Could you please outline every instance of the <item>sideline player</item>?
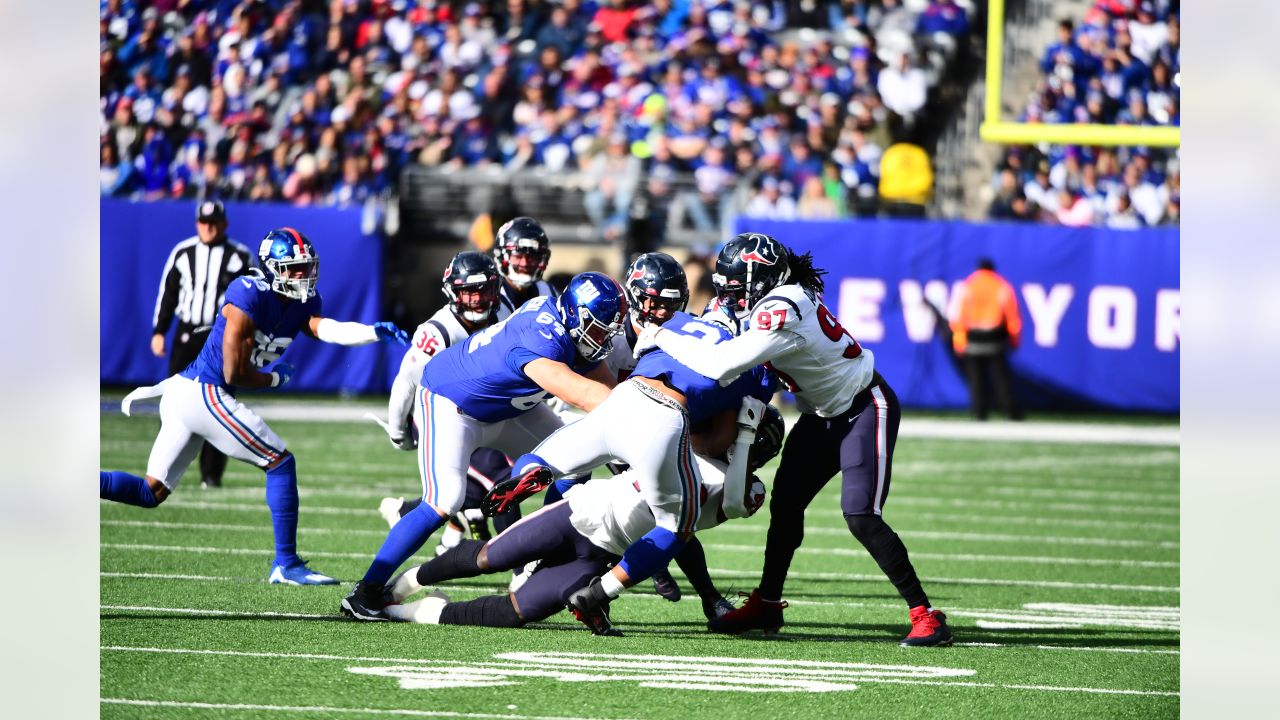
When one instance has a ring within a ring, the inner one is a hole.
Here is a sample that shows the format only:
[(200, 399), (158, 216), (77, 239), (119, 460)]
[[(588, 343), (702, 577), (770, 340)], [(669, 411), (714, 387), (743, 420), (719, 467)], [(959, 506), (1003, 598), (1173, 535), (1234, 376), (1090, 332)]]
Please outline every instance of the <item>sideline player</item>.
[[(393, 384), (388, 402), (388, 422), (383, 426), (393, 446), (410, 452), (417, 448), (417, 432), (411, 425), (414, 401), (419, 391), (423, 367), (434, 355), (511, 315), (500, 302), (501, 277), (495, 260), (489, 255), (474, 251), (463, 251), (452, 258), (444, 273), (441, 287), (448, 303), (416, 328)], [(479, 501), (494, 484), (493, 478), (504, 478), (510, 472), (510, 463), (500, 451), (480, 447), (472, 455), (468, 469), (468, 480), (464, 508), (474, 508), (475, 517), (469, 517), (466, 509), (453, 516), (442, 538), (440, 551), (457, 544), (465, 532), (469, 537), (475, 530), (487, 535), (487, 525), (478, 510)], [(392, 527), (420, 503), (421, 499), (384, 498), (378, 510)], [(521, 517), (518, 508), (494, 519), (494, 531), (500, 532)]]
[[(350, 346), (393, 340), (407, 345), (408, 334), (388, 321), (369, 325), (323, 318), (321, 298), (315, 289), (320, 261), (312, 243), (299, 231), (286, 227), (270, 231), (259, 245), (259, 268), (231, 284), (209, 337), (197, 358), (181, 372), (157, 385), (132, 391), (122, 402), (122, 411), (128, 416), (133, 400), (160, 396), (161, 427), (149, 457), (145, 479), (118, 471), (100, 473), (100, 498), (154, 509), (172, 493), (205, 440), (229, 456), (266, 470), (266, 499), (272, 515), (276, 552), (269, 576), (270, 583), (299, 584), (336, 584), (337, 580), (311, 570), (296, 553), (296, 535), (299, 505), (295, 461), (285, 444), (257, 414), (234, 397), (236, 388), (274, 388), (287, 384), (294, 371), (290, 364), (278, 361), (300, 331), (328, 343)], [(271, 372), (260, 371), (271, 364)]]
[[(440, 593), (403, 605), (390, 605), (386, 611), (393, 619), (418, 623), (515, 627), (542, 620), (564, 609), (569, 595), (618, 561), (629, 546), (654, 528), (655, 519), (639, 490), (635, 471), (626, 471), (613, 478), (596, 480), (568, 490), (565, 499), (542, 508), (489, 542), (466, 541), (438, 558), (405, 572), (393, 583), (392, 598), (401, 603), (424, 588), (449, 580), (491, 574), (537, 559), (541, 567), (517, 592), (452, 603)], [(702, 532), (725, 522), (730, 516), (752, 515), (764, 501), (764, 485), (750, 474), (771, 460), (780, 450), (785, 427), (779, 412), (756, 399), (747, 397), (737, 416), (738, 432), (725, 460), (694, 456), (703, 480), (697, 531)], [(603, 626), (600, 634), (621, 634)]]
[(550, 394), (589, 412), (606, 398), (614, 381), (600, 361), (608, 351), (612, 337), (621, 331), (627, 306), (622, 290), (610, 277), (589, 271), (573, 278), (560, 298), (537, 297), (525, 303), (513, 316), (439, 353), (424, 368), (415, 409), (415, 422), (421, 433), (418, 452), (424, 502), (404, 517), (392, 528), (360, 583), (341, 603), (342, 613), (359, 620), (384, 620), (384, 586), (398, 567), (418, 550), (426, 539), (462, 506), (468, 460), (476, 447), (492, 447), (514, 457), (526, 452), (564, 423), (543, 401)]
[(880, 515), (889, 490), (892, 456), (902, 412), (894, 391), (874, 368), (874, 358), (840, 324), (820, 299), (825, 272), (814, 268), (810, 254), (799, 256), (768, 235), (744, 232), (725, 245), (719, 254), (713, 282), (720, 298), (747, 315), (748, 326), (742, 334), (708, 354), (696, 339), (661, 328), (646, 328), (636, 347), (642, 351), (652, 343), (702, 375), (723, 383), (766, 360), (796, 400), (803, 413), (787, 439), (773, 487), (762, 580), (742, 608), (708, 623), (713, 632), (738, 633), (753, 629), (774, 631), (782, 625), (782, 590), (791, 559), (803, 540), (804, 510), (837, 470), (842, 476), (841, 507), (851, 533), (862, 543), (908, 604), (912, 628), (901, 644), (908, 646), (950, 646), (953, 637), (942, 612), (932, 609), (901, 540)]
[[(765, 402), (772, 396), (772, 379), (763, 367), (752, 368), (724, 387), (677, 363), (659, 349), (642, 355), (629, 379), (619, 385), (600, 406), (582, 419), (552, 434), (532, 452), (515, 460), (512, 480), (495, 487), (485, 502), (486, 511), (499, 510), (537, 490), (526, 482), (533, 471), (544, 469), (547, 475), (563, 475), (596, 467), (615, 458), (631, 466), (642, 494), (655, 518), (656, 527), (630, 546), (613, 569), (569, 597), (574, 614), (596, 632), (610, 623), (602, 607), (624, 590), (667, 566), (692, 536), (698, 519), (700, 478), (692, 453), (717, 456), (734, 441), (736, 412), (744, 397), (751, 395)], [(660, 326), (696, 342), (700, 353), (713, 354), (734, 336), (721, 326), (678, 311), (664, 325), (647, 324), (643, 333)], [(699, 438), (691, 438), (692, 427), (708, 428)], [(618, 428), (631, 428), (633, 432), (618, 432)]]

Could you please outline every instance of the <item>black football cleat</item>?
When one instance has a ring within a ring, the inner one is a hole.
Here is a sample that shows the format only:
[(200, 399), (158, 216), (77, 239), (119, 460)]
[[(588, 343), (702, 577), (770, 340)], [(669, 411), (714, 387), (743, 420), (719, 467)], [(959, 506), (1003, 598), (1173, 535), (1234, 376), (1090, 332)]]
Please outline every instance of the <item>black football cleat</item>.
[(753, 630), (760, 630), (766, 633), (776, 633), (784, 623), (781, 611), (789, 605), (783, 600), (765, 600), (756, 588), (747, 598), (746, 602), (740, 607), (708, 621), (708, 629), (712, 632), (728, 634), (739, 634)]
[(590, 584), (572, 593), (567, 600), (567, 606), (573, 616), (588, 627), (594, 635), (621, 637), (622, 632), (614, 628), (608, 615), (609, 599), (603, 590), (599, 578), (594, 578)]
[(391, 619), (384, 612), (389, 600), (389, 589), (379, 586), (368, 585), (362, 581), (356, 585), (349, 595), (340, 602), (340, 609), (343, 615), (354, 620), (367, 621), (379, 621)]
[(495, 484), (481, 501), (480, 509), (487, 518), (500, 514), (529, 497), (543, 490), (553, 482), (552, 470), (544, 466), (537, 466), (518, 478), (512, 478)]
[(672, 602), (676, 602), (680, 600), (682, 596), (682, 592), (680, 587), (667, 569), (664, 568), (653, 575), (652, 579), (654, 588), (658, 595), (667, 600)]
[(727, 614), (732, 612), (736, 609), (733, 604), (723, 597), (718, 597), (712, 601), (702, 600), (702, 607), (704, 614), (709, 621), (722, 617)]
[(928, 608), (924, 606), (911, 607), (910, 616), (913, 630), (899, 643), (905, 647), (939, 647), (953, 645), (953, 636), (946, 622), (946, 615), (938, 610)]

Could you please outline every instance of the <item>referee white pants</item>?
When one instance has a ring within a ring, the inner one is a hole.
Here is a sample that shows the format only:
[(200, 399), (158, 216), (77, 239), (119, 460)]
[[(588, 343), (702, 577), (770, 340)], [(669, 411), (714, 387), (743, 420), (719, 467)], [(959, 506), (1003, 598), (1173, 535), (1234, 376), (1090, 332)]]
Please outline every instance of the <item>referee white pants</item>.
[(199, 452), (203, 440), (207, 441), (228, 456), (264, 469), (277, 463), (286, 455), (286, 445), (256, 413), (218, 386), (203, 383), (176, 375), (163, 382), (163, 395), (159, 405), (161, 428), (153, 444), (147, 467), (147, 475), (156, 478), (172, 491), (177, 487), (184, 472)]
[(464, 503), (467, 478), (472, 452), (481, 447), (493, 448), (513, 458), (529, 452), (547, 436), (563, 426), (562, 422), (546, 404), (540, 403), (517, 417), (491, 423), (483, 422), (463, 413), (453, 401), (426, 388), (418, 390), (413, 419), (419, 428), (418, 459), (423, 488), (422, 500), (439, 512), (450, 514), (458, 512)]
[(583, 418), (554, 433), (532, 451), (552, 466), (557, 476), (589, 470), (616, 458), (630, 465), (632, 475), (638, 482), (641, 493), (653, 513), (658, 526), (678, 533), (694, 531), (699, 516), (701, 480), (692, 452), (687, 414), (677, 403), (633, 379), (618, 385), (601, 404)]

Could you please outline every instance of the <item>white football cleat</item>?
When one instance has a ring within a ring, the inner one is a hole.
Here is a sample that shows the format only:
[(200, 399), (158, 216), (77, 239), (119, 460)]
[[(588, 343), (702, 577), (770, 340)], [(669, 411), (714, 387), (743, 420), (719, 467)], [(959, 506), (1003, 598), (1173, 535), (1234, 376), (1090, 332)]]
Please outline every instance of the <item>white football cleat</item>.
[(378, 511), (391, 528), (394, 528), (400, 518), (400, 509), (404, 503), (404, 498), (398, 498), (386, 497), (381, 502), (379, 506)]
[(388, 605), (383, 612), (392, 620), (422, 624), (439, 624), (439, 619), (445, 606), (451, 601), (445, 593), (435, 590), (420, 600), (406, 604)]

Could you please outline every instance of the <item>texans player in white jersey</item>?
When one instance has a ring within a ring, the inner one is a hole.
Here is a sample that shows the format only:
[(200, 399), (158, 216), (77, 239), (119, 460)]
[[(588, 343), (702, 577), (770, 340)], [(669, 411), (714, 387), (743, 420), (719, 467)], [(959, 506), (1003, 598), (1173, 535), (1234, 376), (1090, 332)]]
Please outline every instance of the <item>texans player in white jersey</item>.
[(534, 218), (522, 216), (511, 220), (501, 226), (495, 235), (494, 254), (503, 278), (500, 295), (500, 299), (506, 314), (511, 314), (529, 300), (539, 296), (554, 297), (556, 293), (549, 283), (542, 279), (551, 255), (549, 240), (542, 226)]
[(224, 303), (200, 354), (186, 369), (157, 385), (132, 391), (121, 404), (127, 416), (134, 400), (160, 396), (161, 427), (150, 454), (145, 479), (122, 472), (100, 472), (100, 497), (153, 509), (172, 492), (205, 440), (229, 456), (266, 470), (266, 499), (272, 516), (276, 551), (269, 577), (271, 584), (336, 584), (335, 579), (312, 571), (296, 553), (296, 535), (299, 505), (294, 455), (263, 420), (234, 396), (237, 388), (275, 388), (286, 384), (294, 372), (292, 366), (279, 360), (299, 332), (329, 343), (351, 347), (388, 339), (407, 346), (408, 334), (389, 322), (367, 324), (337, 321), (323, 317), (320, 297), (315, 290), (320, 261), (312, 243), (293, 227), (271, 230), (259, 245), (259, 269), (234, 281), (226, 291)]
[(399, 566), (416, 552), (431, 534), (461, 508), (465, 492), (467, 468), (474, 449), (489, 446), (515, 457), (527, 452), (564, 423), (543, 401), (552, 394), (588, 412), (606, 398), (614, 381), (600, 363), (614, 334), (621, 331), (627, 303), (617, 282), (599, 273), (587, 272), (574, 277), (559, 298), (536, 297), (525, 304), (506, 320), (438, 353), (424, 368), (413, 417), (420, 433), (418, 457), (423, 486), (422, 503), (394, 525), (359, 584), (341, 603), (341, 613), (358, 620), (384, 620), (385, 586)]
[[(388, 433), (392, 446), (410, 452), (417, 448), (417, 432), (411, 425), (414, 401), (419, 391), (423, 367), (434, 355), (510, 316), (499, 297), (502, 280), (495, 260), (489, 255), (474, 251), (464, 251), (452, 258), (444, 273), (441, 286), (448, 303), (416, 328), (393, 384), (388, 404), (388, 422), (380, 423)], [(479, 501), (496, 482), (509, 474), (511, 464), (504, 454), (491, 448), (479, 448), (472, 454), (463, 509), (454, 515), (442, 534), (437, 553), (455, 545), (464, 535), (488, 537), (488, 524), (479, 510)], [(421, 499), (384, 498), (378, 510), (392, 527), (420, 503)], [(519, 508), (515, 508), (510, 512), (494, 518), (494, 532), (500, 532), (520, 518)]]
[(900, 420), (900, 407), (894, 391), (874, 368), (874, 358), (842, 326), (821, 300), (823, 271), (814, 268), (810, 254), (799, 256), (768, 235), (744, 232), (725, 245), (718, 257), (713, 282), (722, 301), (739, 310), (748, 328), (710, 354), (698, 340), (659, 328), (647, 328), (637, 342), (638, 352), (653, 344), (697, 372), (721, 383), (731, 382), (743, 372), (765, 361), (795, 397), (802, 414), (787, 439), (773, 487), (762, 580), (743, 607), (708, 623), (713, 632), (740, 633), (754, 628), (774, 632), (783, 624), (781, 592), (791, 560), (803, 537), (804, 510), (837, 470), (842, 476), (841, 506), (850, 531), (862, 543), (908, 604), (912, 628), (901, 644), (908, 646), (949, 646), (953, 639), (942, 612), (932, 609), (899, 536), (883, 520), (882, 511), (889, 489), (892, 456)]
[[(543, 508), (512, 526), (507, 532), (487, 542), (465, 541), (438, 558), (403, 573), (392, 585), (392, 600), (406, 604), (388, 606), (387, 613), (392, 619), (417, 623), (514, 627), (544, 619), (564, 609), (569, 595), (619, 561), (628, 547), (653, 529), (656, 520), (639, 490), (639, 480), (631, 470), (610, 479), (600, 479), (570, 488), (564, 499)], [(694, 456), (703, 482), (697, 532), (708, 530), (733, 517), (750, 516), (764, 503), (764, 485), (751, 474), (779, 453), (785, 429), (780, 412), (749, 396), (738, 413), (739, 432), (725, 459)], [(539, 570), (514, 593), (454, 602), (438, 591), (415, 602), (406, 602), (414, 593), (445, 581), (495, 573), (534, 560), (540, 561)], [(621, 634), (602, 626), (600, 634)]]

